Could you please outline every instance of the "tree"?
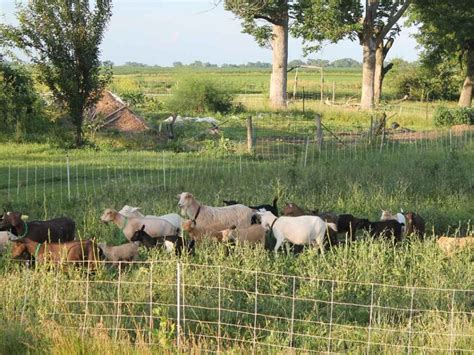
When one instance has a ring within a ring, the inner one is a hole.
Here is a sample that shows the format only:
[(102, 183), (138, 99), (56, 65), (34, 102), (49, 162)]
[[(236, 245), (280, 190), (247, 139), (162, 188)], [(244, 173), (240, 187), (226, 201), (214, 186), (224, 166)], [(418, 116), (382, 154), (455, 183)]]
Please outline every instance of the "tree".
[(458, 103), (459, 107), (470, 107), (472, 104), (472, 99), (474, 87), (474, 1), (426, 0), (416, 0), (410, 18), (411, 22), (419, 25), (419, 31), (416, 37), (418, 42), (424, 47), (423, 62), (425, 66), (432, 68), (448, 58), (459, 58), (462, 67), (465, 71), (465, 77)]
[[(354, 40), (358, 39), (363, 49), (361, 109), (370, 109), (374, 106), (375, 82), (381, 83), (383, 78), (383, 57), (384, 39), (393, 37), (399, 30), (397, 23), (409, 6), (412, 0), (366, 0), (364, 6), (361, 1), (347, 0), (301, 0), (295, 8), (296, 24), (293, 29), (295, 35), (301, 37), (307, 42), (316, 42), (316, 44), (306, 47), (308, 51), (319, 49), (321, 43), (326, 40), (336, 42), (344, 38)], [(377, 61), (376, 57), (377, 48), (381, 55)], [(376, 68), (378, 64), (379, 70), (376, 80)], [(386, 50), (388, 53), (389, 46)]]
[(95, 5), (92, 9), (90, 0), (30, 0), (27, 5), (20, 7), (17, 14), (18, 26), (0, 25), (0, 34), (10, 46), (15, 46), (25, 52), (38, 69), (41, 81), (48, 86), (57, 101), (65, 107), (76, 129), (76, 146), (81, 146), (83, 142), (83, 131), (82, 127), (85, 111), (96, 103), (100, 98), (103, 90), (111, 78), (110, 68), (104, 68), (99, 59), (100, 52), (99, 47), (107, 24), (111, 16), (111, 0), (96, 0)]
[(293, 5), (289, 4), (288, 0), (224, 0), (224, 8), (233, 13), (242, 19), (243, 32), (252, 35), (260, 46), (268, 46), (271, 42), (272, 54), (272, 71), (270, 85), (270, 101), (272, 106), (276, 108), (285, 108), (287, 100), (287, 74), (289, 19), (289, 13)]
[(34, 88), (34, 83), (31, 75), (24, 66), (5, 62), (0, 54), (0, 122), (3, 128), (4, 133), (16, 132), (16, 139), (19, 140), (24, 132), (37, 132), (47, 126), (43, 112), (43, 103)]

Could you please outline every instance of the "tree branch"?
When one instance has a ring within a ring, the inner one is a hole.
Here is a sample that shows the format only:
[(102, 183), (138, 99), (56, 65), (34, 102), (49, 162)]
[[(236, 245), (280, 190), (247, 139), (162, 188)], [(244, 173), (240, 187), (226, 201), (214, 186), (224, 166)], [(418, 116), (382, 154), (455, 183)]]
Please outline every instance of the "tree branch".
[(271, 19), (273, 18), (263, 15), (254, 15), (253, 18), (256, 19), (262, 19), (267, 21), (274, 25), (280, 25), (281, 23), (282, 22), (275, 19)]
[(379, 38), (383, 39), (388, 33), (391, 29), (394, 26), (404, 13), (412, 2), (412, 0), (406, 0), (405, 2), (400, 8), (396, 14), (390, 17), (387, 23), (383, 28), (379, 35)]

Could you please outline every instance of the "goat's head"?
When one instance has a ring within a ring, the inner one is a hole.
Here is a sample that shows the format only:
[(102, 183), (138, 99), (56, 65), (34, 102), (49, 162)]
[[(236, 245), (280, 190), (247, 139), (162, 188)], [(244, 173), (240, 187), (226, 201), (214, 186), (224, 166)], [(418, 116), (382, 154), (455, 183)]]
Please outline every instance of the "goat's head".
[(273, 222), (277, 217), (273, 215), (273, 213), (267, 211), (265, 212), (257, 212), (257, 214), (260, 218), (262, 227), (267, 230), (270, 230), (271, 225)]
[(145, 225), (142, 225), (141, 229), (136, 231), (135, 231), (130, 240), (133, 242), (143, 242), (143, 240), (146, 236), (150, 236), (145, 232)]
[(143, 217), (143, 215), (140, 211), (141, 208), (139, 207), (133, 207), (128, 205), (124, 205), (120, 211), (118, 213), (128, 217)]
[(304, 215), (304, 210), (294, 203), (286, 203), (286, 204), (282, 211), (282, 214), (286, 216), (297, 216)]
[(113, 209), (107, 208), (103, 213), (100, 219), (102, 221), (100, 222), (106, 223), (113, 222), (115, 219), (118, 213), (118, 212)]
[(227, 242), (235, 242), (237, 238), (236, 226), (235, 225), (228, 229), (226, 229), (221, 231), (219, 237), (218, 235), (218, 240), (220, 236), (221, 238), (222, 239), (218, 241)]
[(414, 215), (414, 213), (413, 212), (409, 212), (405, 214), (405, 217), (407, 221), (407, 223), (413, 223)]
[(380, 219), (382, 221), (387, 220), (394, 219), (394, 217), (391, 212), (392, 211), (386, 210), (381, 209), (382, 213)]
[(186, 220), (182, 222), (182, 229), (187, 232), (191, 232), (195, 229), (196, 225), (196, 221), (192, 220)]
[(194, 199), (192, 193), (186, 192), (182, 192), (182, 193), (177, 195), (178, 203), (178, 207), (182, 209), (187, 209), (192, 203)]
[(22, 214), (18, 212), (5, 212), (2, 219), (0, 227), (3, 228), (9, 228), (16, 227), (20, 225), (23, 223)]

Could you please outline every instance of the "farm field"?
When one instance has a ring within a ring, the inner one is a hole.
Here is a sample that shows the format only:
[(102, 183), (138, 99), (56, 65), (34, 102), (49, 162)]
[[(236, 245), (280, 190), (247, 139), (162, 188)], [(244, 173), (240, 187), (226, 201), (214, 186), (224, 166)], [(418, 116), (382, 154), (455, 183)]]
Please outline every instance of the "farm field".
[[(166, 102), (179, 83), (189, 77), (208, 80), (236, 95), (234, 101), (243, 105), (248, 113), (255, 116), (262, 114), (277, 116), (268, 105), (268, 98), (270, 71), (266, 69), (238, 68), (172, 68), (119, 66), (114, 69), (114, 76), (110, 88), (114, 93), (123, 94), (140, 93), (159, 102)], [(361, 86), (361, 70), (356, 68), (327, 68), (324, 73), (324, 100), (332, 103), (334, 90), (334, 105), (329, 105), (321, 102), (320, 95), (321, 82), (319, 70), (299, 70), (298, 83), (295, 97), (293, 97), (294, 85), (294, 73), (290, 72), (288, 77), (289, 113), (282, 114), (292, 120), (297, 120), (303, 112), (309, 113), (315, 111), (323, 114), (323, 119), (333, 128), (350, 130), (355, 126), (362, 125), (367, 128), (371, 120), (369, 115), (346, 103), (355, 104), (359, 101)], [(397, 101), (402, 97), (397, 97), (393, 81), (387, 78), (384, 87), (384, 98), (379, 110), (384, 112), (403, 127), (418, 130), (435, 129), (432, 119), (435, 109), (441, 105), (450, 107), (455, 104), (448, 102)], [(133, 108), (153, 125), (158, 126), (162, 119), (167, 118), (171, 113), (165, 109), (151, 110), (145, 105), (139, 105)], [(229, 119), (225, 115), (224, 120)]]
[(25, 212), (31, 220), (66, 215), (75, 219), (79, 236), (118, 245), (124, 241), (117, 227), (100, 223), (99, 218), (105, 207), (121, 208), (124, 204), (139, 206), (148, 214), (178, 212), (176, 194), (189, 190), (204, 204), (220, 206), (223, 199), (235, 199), (250, 204), (268, 203), (278, 195), (280, 209), (287, 200), (306, 207), (378, 219), (381, 208), (418, 212), (426, 219), (428, 233), (426, 241), (408, 240), (395, 247), (388, 242), (372, 241), (360, 233), (357, 242), (332, 249), (323, 256), (313, 249), (307, 249), (299, 256), (256, 249), (236, 249), (227, 256), (222, 246), (211, 242), (198, 246), (195, 256), (184, 256), (180, 259), (160, 251), (141, 252), (140, 263), (114, 268), (104, 264), (90, 274), (77, 267), (54, 268), (48, 267), (28, 268), (3, 254), (0, 259), (0, 353), (105, 353), (141, 353), (187, 351), (206, 352), (286, 352), (292, 349), (305, 352), (397, 353), (414, 352), (466, 352), (472, 349), (474, 330), (472, 318), (474, 284), (471, 252), (467, 250), (447, 258), (434, 243), (437, 235), (472, 235), (474, 150), (471, 130), (460, 134), (445, 133), (437, 139), (420, 141), (389, 141), (381, 146), (350, 145), (346, 146), (327, 140), (320, 153), (302, 132), (298, 141), (257, 139), (255, 155), (247, 155), (237, 133), (231, 143), (217, 143), (199, 151), (183, 153), (142, 151), (81, 150), (67, 152), (42, 144), (3, 144), (0, 148), (0, 197), (7, 209)]

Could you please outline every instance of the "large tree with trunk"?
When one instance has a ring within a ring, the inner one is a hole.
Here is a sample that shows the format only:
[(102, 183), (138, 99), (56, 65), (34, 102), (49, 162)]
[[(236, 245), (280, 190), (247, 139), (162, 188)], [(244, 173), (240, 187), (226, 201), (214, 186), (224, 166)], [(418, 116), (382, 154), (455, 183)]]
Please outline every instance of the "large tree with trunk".
[(424, 64), (428, 67), (433, 67), (449, 58), (457, 57), (461, 66), (465, 71), (465, 77), (458, 103), (460, 107), (471, 107), (474, 87), (474, 2), (471, 0), (456, 1), (444, 0), (415, 0), (413, 8), (410, 18), (411, 22), (419, 25), (419, 30), (416, 36), (418, 42), (424, 47), (423, 60)]
[(393, 43), (394, 37), (400, 31), (397, 23), (409, 6), (412, 0), (368, 0), (362, 1), (356, 0), (301, 0), (295, 8), (296, 21), (293, 29), (296, 36), (301, 36), (307, 43), (316, 42), (316, 46), (308, 46), (308, 50), (318, 49), (320, 43), (326, 40), (336, 42), (344, 38), (348, 38), (352, 40), (359, 40), (363, 50), (363, 66), (361, 104), (362, 109), (370, 109), (374, 106), (374, 102), (380, 100), (382, 82), (385, 74), (392, 66), (384, 67), (384, 60)]
[(48, 86), (57, 101), (65, 107), (76, 129), (76, 146), (80, 146), (83, 142), (82, 126), (85, 110), (97, 102), (101, 95), (104, 88), (111, 78), (111, 74), (109, 70), (104, 71), (99, 58), (100, 53), (99, 46), (102, 41), (104, 32), (111, 15), (112, 0), (95, 0), (95, 7), (91, 0), (30, 0), (27, 4), (19, 8), (17, 15), (18, 26), (0, 25), (0, 36), (8, 45), (16, 47), (24, 51), (39, 71), (41, 81)]
[(232, 12), (242, 20), (243, 32), (252, 35), (260, 46), (266, 47), (270, 45), (272, 49), (272, 71), (270, 83), (270, 101), (273, 108), (285, 108), (287, 100), (287, 74), (289, 19), (292, 7), (292, 1), (284, 0), (224, 0), (224, 8)]

